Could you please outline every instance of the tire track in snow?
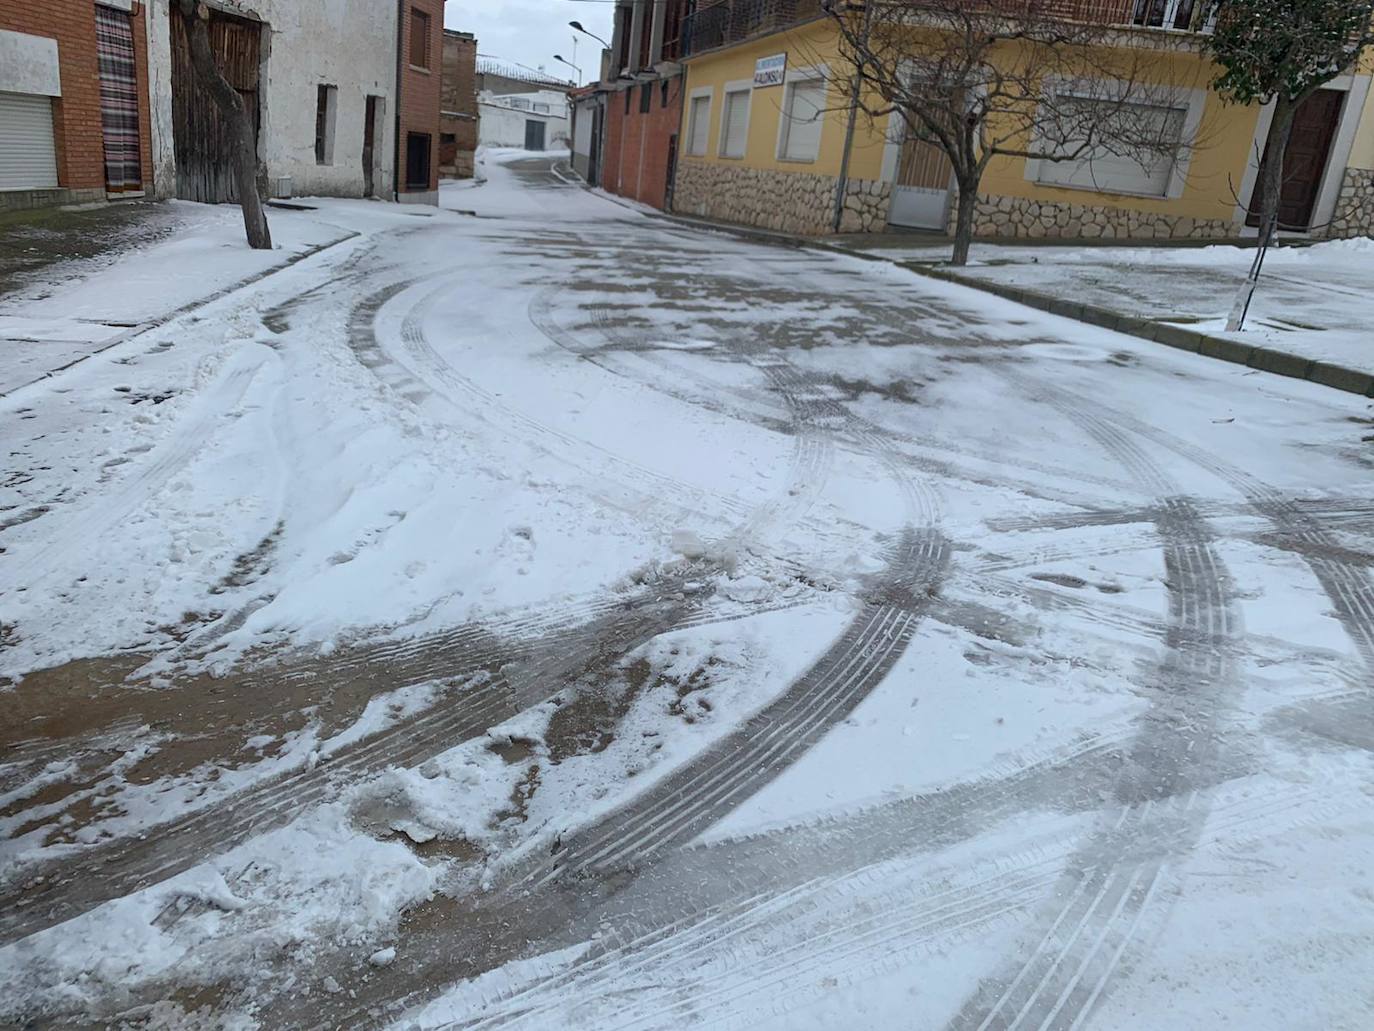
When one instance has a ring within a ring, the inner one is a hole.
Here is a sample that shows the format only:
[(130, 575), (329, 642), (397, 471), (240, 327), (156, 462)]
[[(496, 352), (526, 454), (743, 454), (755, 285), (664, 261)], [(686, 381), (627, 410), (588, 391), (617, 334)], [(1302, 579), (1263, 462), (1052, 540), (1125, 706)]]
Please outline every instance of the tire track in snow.
[(233, 352), (210, 387), (175, 426), (171, 439), (156, 447), (150, 458), (109, 492), (94, 491), (84, 495), (81, 502), (63, 504), (64, 517), (52, 511), (40, 524), (45, 530), (42, 546), (32, 545), (9, 562), (10, 589), (33, 588), (89, 546), (92, 541), (103, 539), (116, 524), (128, 519), (155, 494), (210, 441), (216, 423), (243, 400), (257, 372), (273, 357), (265, 348), (243, 348)]
[(1207, 805), (1199, 792), (1219, 754), (1215, 731), (1237, 685), (1230, 657), (1236, 630), (1230, 579), (1213, 546), (1210, 529), (1189, 500), (1175, 495), (1172, 483), (1136, 442), (1067, 393), (1006, 371), (1007, 379), (1073, 422), (1157, 498), (1155, 525), (1163, 549), (1169, 590), (1168, 652), (1156, 676), (1149, 705), (1113, 794), (1120, 807), (1079, 846), (1055, 892), (1056, 903), (1042, 916), (1037, 937), (1024, 942), (1009, 968), (984, 980), (951, 1023), (958, 1030), (1077, 1028), (1089, 1016), (1135, 942), (1139, 926), (1167, 878), (1169, 862), (1191, 851), (1200, 835)]

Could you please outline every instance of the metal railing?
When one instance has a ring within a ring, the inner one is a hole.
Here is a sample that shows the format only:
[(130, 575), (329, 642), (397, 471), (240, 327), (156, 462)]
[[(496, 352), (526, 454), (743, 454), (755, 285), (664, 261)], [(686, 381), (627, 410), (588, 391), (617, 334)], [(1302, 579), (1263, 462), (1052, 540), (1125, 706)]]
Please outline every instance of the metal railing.
[(823, 14), (820, 0), (706, 0), (685, 18), (682, 33), (682, 53), (687, 56), (783, 29)]

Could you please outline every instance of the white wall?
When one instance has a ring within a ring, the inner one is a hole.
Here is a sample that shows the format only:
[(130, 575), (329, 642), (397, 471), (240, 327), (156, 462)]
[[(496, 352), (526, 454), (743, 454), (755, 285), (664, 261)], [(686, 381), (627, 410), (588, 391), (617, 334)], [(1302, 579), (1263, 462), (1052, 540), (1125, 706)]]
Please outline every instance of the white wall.
[[(479, 145), (499, 147), (523, 147), (525, 142), (525, 125), (528, 120), (545, 122), (545, 149), (565, 149), (570, 146), (571, 134), (567, 97), (555, 90), (496, 96), (487, 90), (479, 95)], [(547, 105), (548, 113), (533, 111), (534, 104)], [(528, 103), (529, 111), (515, 107), (522, 100)]]
[[(375, 141), (375, 194), (389, 198), (394, 179), (396, 42), (396, 4), (386, 0), (217, 0), (217, 6), (263, 20), (260, 151), (272, 181), (290, 176), (293, 194), (361, 196), (364, 190), (362, 151), (367, 95), (384, 97), (380, 131)], [(171, 59), (167, 0), (149, 0), (149, 53), (154, 169), (159, 195), (170, 195), (175, 189), (171, 96)], [(338, 87), (332, 164), (317, 165), (315, 154), (317, 88), (321, 83)]]

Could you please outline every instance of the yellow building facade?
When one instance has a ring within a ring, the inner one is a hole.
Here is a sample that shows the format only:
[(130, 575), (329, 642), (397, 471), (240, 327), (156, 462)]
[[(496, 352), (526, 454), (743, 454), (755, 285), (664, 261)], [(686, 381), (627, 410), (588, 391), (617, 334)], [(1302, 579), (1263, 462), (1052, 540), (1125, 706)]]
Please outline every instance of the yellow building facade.
[[(890, 225), (946, 231), (953, 217), (955, 190), (947, 161), (927, 145), (907, 142), (901, 116), (870, 117), (851, 103), (851, 67), (841, 54), (838, 27), (824, 16), (695, 53), (688, 58), (672, 208), (680, 213), (802, 234), (881, 231)], [(1215, 69), (1186, 34), (1146, 28), (1123, 34), (1155, 83), (1167, 89), (1180, 138), (1179, 153), (1167, 163), (1135, 166), (1119, 160), (1088, 165), (999, 156), (990, 163), (980, 185), (974, 232), (986, 238), (1226, 239), (1246, 236), (1248, 207), (1269, 122), (1269, 108), (1228, 104), (1208, 87)], [(1374, 234), (1374, 96), (1369, 63), (1321, 90), (1292, 146), (1310, 150), (1303, 163), (1309, 181), (1290, 186), (1285, 196), (1288, 223), (1314, 237)]]

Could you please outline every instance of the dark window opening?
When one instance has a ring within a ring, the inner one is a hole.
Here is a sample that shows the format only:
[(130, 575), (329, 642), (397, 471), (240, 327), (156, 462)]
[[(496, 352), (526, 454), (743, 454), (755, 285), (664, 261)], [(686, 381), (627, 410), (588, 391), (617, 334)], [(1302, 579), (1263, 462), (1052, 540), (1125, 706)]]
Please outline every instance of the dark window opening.
[(431, 138), (428, 133), (407, 133), (406, 150), (406, 185), (408, 190), (429, 190), (430, 184)]
[(624, 93), (624, 112), (627, 116), (630, 113), (632, 90), (628, 89)]
[(651, 110), (652, 90), (652, 83), (646, 83), (641, 86), (639, 111), (643, 114), (647, 113)]
[(662, 108), (667, 108), (669, 101), (669, 80), (665, 79), (661, 83), (661, 95), (660, 104)]
[(416, 8), (411, 8), (409, 63), (416, 68), (430, 69), (430, 20), (428, 14)]
[(318, 165), (333, 164), (334, 122), (337, 105), (337, 87), (320, 83), (317, 87), (317, 105), (315, 135), (315, 158)]
[(456, 144), (456, 134), (452, 133), (441, 133), (441, 145), (449, 145)]

